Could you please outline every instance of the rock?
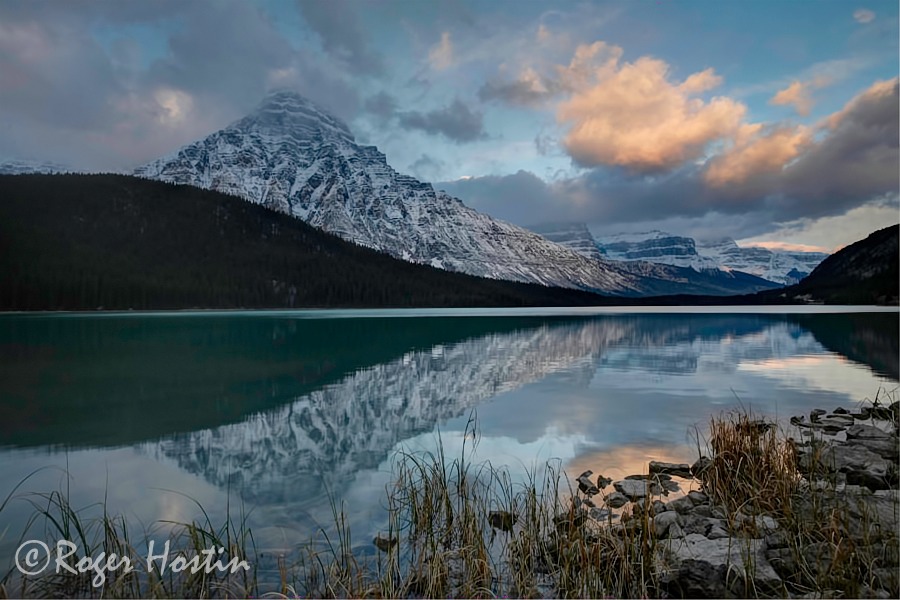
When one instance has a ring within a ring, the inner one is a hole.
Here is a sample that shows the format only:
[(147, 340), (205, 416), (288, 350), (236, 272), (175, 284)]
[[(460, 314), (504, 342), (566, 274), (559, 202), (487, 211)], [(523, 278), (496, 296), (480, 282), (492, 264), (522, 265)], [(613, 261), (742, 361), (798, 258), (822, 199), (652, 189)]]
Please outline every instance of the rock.
[(373, 539), (373, 544), (380, 550), (384, 552), (388, 551), (395, 546), (399, 542), (397, 537), (386, 538), (379, 535)]
[(685, 514), (691, 512), (694, 508), (694, 503), (687, 497), (682, 497), (671, 501), (667, 505), (667, 509), (670, 511), (674, 511), (681, 514)]
[(776, 548), (786, 548), (790, 540), (784, 530), (777, 530), (765, 536), (766, 546), (771, 549)]
[(629, 498), (624, 495), (617, 491), (606, 496), (605, 501), (606, 505), (614, 509), (620, 508), (629, 502)]
[[(581, 492), (589, 496), (591, 496), (599, 493), (598, 487), (589, 479), (588, 475), (583, 474), (577, 478), (578, 485)], [(586, 472), (590, 474), (590, 471)]]
[(833, 414), (839, 414), (848, 415), (849, 411), (848, 410), (841, 407), (837, 407), (839, 408), (834, 409)]
[(890, 439), (891, 437), (890, 433), (871, 425), (856, 424), (847, 429), (847, 436), (848, 440), (857, 438), (866, 439)]
[(665, 493), (672, 492), (680, 492), (680, 487), (677, 482), (670, 480), (662, 480), (660, 484)]
[(591, 470), (587, 470), (580, 474), (578, 478), (586, 478), (590, 477), (593, 473), (593, 471)]
[(711, 466), (712, 462), (708, 457), (702, 456), (690, 467), (691, 474), (696, 478), (700, 478), (704, 471), (708, 469)]
[(506, 532), (511, 532), (517, 520), (517, 516), (515, 514), (505, 511), (491, 511), (488, 516), (488, 522), (491, 527)]
[(827, 411), (820, 409), (815, 409), (811, 411), (809, 416), (811, 421), (815, 422), (818, 421), (820, 416), (825, 415)]
[(766, 559), (764, 552), (764, 541), (760, 539), (741, 540), (738, 544), (727, 538), (712, 540), (698, 534), (688, 534), (682, 539), (668, 541), (667, 564), (660, 569), (660, 581), (669, 597), (705, 598), (744, 597), (767, 595), (785, 595), (781, 579)]
[(789, 579), (795, 576), (798, 571), (798, 567), (794, 553), (792, 549), (785, 546), (774, 548), (769, 548), (765, 553), (766, 558), (779, 576), (785, 579)]
[(777, 530), (779, 526), (777, 521), (772, 517), (768, 515), (758, 515), (753, 520), (755, 528), (761, 533), (768, 533)]
[(657, 473), (671, 475), (680, 477), (689, 478), (692, 476), (690, 465), (681, 463), (671, 463), (656, 461), (650, 461), (649, 466), (649, 472), (653, 474)]
[(602, 490), (608, 486), (612, 483), (612, 479), (605, 477), (601, 475), (598, 475), (597, 482), (597, 487)]
[(654, 500), (652, 504), (652, 509), (654, 515), (667, 511), (667, 507), (665, 503), (660, 500)]
[(653, 516), (653, 522), (654, 532), (657, 537), (661, 538), (665, 537), (670, 527), (674, 524), (678, 524), (678, 516), (676, 512), (666, 511)]
[(581, 500), (582, 504), (590, 508), (592, 508), (596, 507), (596, 504), (589, 498), (585, 498)]
[(676, 522), (670, 525), (667, 532), (667, 537), (670, 539), (676, 539), (683, 538), (685, 534), (683, 530), (679, 524)]
[(707, 494), (697, 491), (690, 491), (687, 496), (693, 503), (695, 505), (705, 504), (709, 502), (709, 498)]
[(614, 488), (620, 493), (626, 496), (631, 500), (635, 500), (646, 497), (649, 495), (658, 495), (660, 492), (659, 486), (654, 483), (643, 480), (625, 479), (614, 483)]
[(731, 537), (730, 533), (724, 528), (718, 525), (714, 525), (708, 529), (705, 535), (708, 539), (713, 540), (727, 538)]
[(852, 441), (856, 444), (860, 445), (886, 459), (897, 462), (900, 457), (900, 447), (896, 438), (890, 437), (888, 438), (857, 438)]
[(607, 519), (611, 513), (609, 510), (597, 508), (591, 508), (589, 512), (589, 516), (593, 519), (597, 521), (603, 521)]

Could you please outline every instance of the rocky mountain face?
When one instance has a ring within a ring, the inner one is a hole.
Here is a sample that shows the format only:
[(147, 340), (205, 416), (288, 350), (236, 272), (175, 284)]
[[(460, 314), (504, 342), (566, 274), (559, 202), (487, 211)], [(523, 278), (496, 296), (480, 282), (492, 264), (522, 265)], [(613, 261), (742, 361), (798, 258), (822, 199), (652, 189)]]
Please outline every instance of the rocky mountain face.
[(647, 233), (633, 234), (622, 234), (602, 237), (595, 241), (601, 252), (610, 260), (625, 261), (645, 261), (676, 266), (693, 268), (698, 271), (706, 269), (719, 270), (719, 264), (709, 257), (698, 254), (694, 240), (690, 237), (678, 236), (658, 231), (652, 231)]
[(700, 242), (699, 247), (701, 253), (724, 267), (747, 272), (784, 285), (791, 285), (797, 283), (806, 276), (829, 255), (825, 253), (772, 250), (760, 247), (739, 247), (733, 239), (726, 238), (718, 240)]
[(584, 223), (559, 223), (534, 226), (530, 229), (550, 240), (592, 259), (613, 261), (617, 268), (640, 278), (648, 295), (688, 294), (705, 295), (728, 295), (753, 293), (777, 287), (778, 284), (754, 275), (728, 269), (720, 269), (714, 260), (697, 254), (694, 239), (656, 232), (635, 235), (625, 234), (607, 237), (598, 242)]
[(51, 162), (43, 162), (20, 159), (9, 159), (0, 162), (0, 175), (40, 174), (47, 174), (73, 172), (70, 168), (60, 164)]
[(731, 238), (699, 242), (690, 237), (680, 236), (655, 230), (648, 232), (611, 235), (598, 238), (596, 243), (603, 256), (609, 260), (630, 262), (641, 261), (692, 268), (698, 271), (710, 270), (737, 271), (758, 277), (780, 285), (793, 285), (808, 275), (829, 254), (814, 252), (771, 250), (760, 247), (741, 247)]
[(359, 145), (346, 125), (296, 93), (283, 91), (270, 94), (254, 112), (216, 133), (135, 170), (135, 175), (226, 192), (296, 217), (343, 238), (409, 261), (480, 276), (626, 295), (641, 295), (645, 289), (638, 277), (572, 251), (527, 230), (494, 219), (465, 206), (461, 201), (392, 169), (376, 147)]

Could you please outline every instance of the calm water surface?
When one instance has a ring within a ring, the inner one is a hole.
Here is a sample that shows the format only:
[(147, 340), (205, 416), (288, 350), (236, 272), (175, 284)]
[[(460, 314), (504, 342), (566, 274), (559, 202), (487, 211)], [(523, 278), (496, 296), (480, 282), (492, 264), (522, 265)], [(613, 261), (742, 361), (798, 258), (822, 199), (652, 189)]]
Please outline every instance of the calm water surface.
[[(589, 469), (616, 477), (643, 470), (648, 460), (693, 461), (696, 457), (694, 430), (703, 428), (711, 415), (741, 406), (781, 420), (817, 408), (847, 407), (898, 386), (898, 312), (858, 308), (800, 307), (787, 314), (771, 308), (735, 313), (735, 309), (549, 310), (329, 311), (0, 316), (0, 501), (34, 470), (18, 494), (67, 489), (75, 507), (87, 507), (106, 498), (108, 509), (145, 528), (160, 520), (185, 521), (201, 518), (195, 499), (220, 523), (230, 496), (232, 508), (242, 502), (261, 550), (288, 550), (330, 524), (329, 492), (347, 508), (355, 540), (365, 552), (374, 533), (385, 527), (384, 489), (391, 481), (391, 459), (398, 450), (435, 449), (439, 432), (447, 455), (459, 456), (469, 415), (477, 414), (477, 458), (508, 466), (516, 478), (556, 458), (569, 473)], [(0, 578), (6, 572), (31, 509), (21, 497), (0, 511)]]

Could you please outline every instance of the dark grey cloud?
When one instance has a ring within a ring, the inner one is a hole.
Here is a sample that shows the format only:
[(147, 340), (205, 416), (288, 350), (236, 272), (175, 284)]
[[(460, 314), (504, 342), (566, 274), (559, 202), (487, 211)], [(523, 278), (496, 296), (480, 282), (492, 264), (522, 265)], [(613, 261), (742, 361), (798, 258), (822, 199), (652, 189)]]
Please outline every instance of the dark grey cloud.
[[(354, 88), (321, 55), (298, 51), (291, 46), (260, 6), (239, 0), (131, 2), (98, 1), (48, 2), (0, 2), (0, 156), (45, 156), (78, 168), (130, 168), (218, 129), (251, 110), (271, 87), (292, 87), (346, 119), (357, 115), (359, 100)], [(162, 36), (157, 43), (165, 44), (158, 59), (141, 55), (148, 50), (137, 40), (110, 36), (108, 25), (150, 25)], [(185, 115), (176, 125), (165, 120), (180, 111)]]
[(444, 190), (451, 195), (460, 198), (466, 205), (500, 219), (522, 226), (554, 221), (570, 221), (585, 220), (574, 204), (573, 197), (566, 195), (563, 190), (548, 184), (530, 171), (520, 170), (512, 175), (476, 177), (434, 184), (436, 188)]
[(460, 100), (456, 99), (449, 106), (427, 112), (413, 111), (397, 112), (398, 123), (402, 126), (409, 129), (417, 129), (430, 134), (441, 134), (450, 140), (458, 143), (475, 141), (485, 137), (482, 113), (471, 109)]
[(396, 114), (398, 104), (396, 99), (389, 93), (382, 91), (367, 98), (364, 103), (364, 107), (367, 112), (384, 120), (388, 120)]
[(548, 101), (555, 93), (547, 88), (536, 88), (533, 82), (521, 80), (511, 81), (487, 80), (478, 91), (478, 98), (484, 102), (497, 101), (515, 106), (532, 107), (539, 106)]
[(446, 165), (446, 162), (424, 153), (420, 157), (408, 166), (408, 170), (419, 179), (426, 181), (434, 181), (440, 177)]
[(834, 128), (821, 143), (817, 144), (784, 172), (783, 190), (786, 197), (799, 199), (798, 208), (793, 216), (808, 216), (810, 212), (850, 208), (859, 199), (889, 192), (896, 192), (900, 187), (900, 151), (898, 147), (898, 132), (900, 128), (900, 93), (897, 79), (874, 87), (855, 99), (839, 116)]
[(358, 2), (351, 0), (298, 0), (297, 5), (306, 22), (320, 36), (324, 50), (347, 69), (357, 75), (380, 75), (385, 72), (384, 59), (368, 45), (366, 31), (360, 24), (357, 16)]

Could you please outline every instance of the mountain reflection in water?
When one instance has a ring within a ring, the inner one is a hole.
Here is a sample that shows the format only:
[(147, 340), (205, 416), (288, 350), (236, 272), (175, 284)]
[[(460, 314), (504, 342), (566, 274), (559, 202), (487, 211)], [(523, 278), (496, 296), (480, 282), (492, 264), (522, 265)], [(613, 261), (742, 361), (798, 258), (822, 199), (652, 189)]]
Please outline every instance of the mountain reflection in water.
[[(682, 460), (690, 458), (690, 428), (707, 423), (710, 414), (740, 403), (782, 418), (820, 406), (828, 408), (873, 396), (880, 386), (894, 387), (898, 378), (898, 313), (832, 314), (634, 314), (575, 317), (451, 317), (315, 319), (260, 314), (240, 316), (2, 317), (0, 330), (0, 481), (6, 481), (12, 456), (37, 466), (56, 460), (60, 450), (81, 451), (108, 461), (129, 461), (193, 475), (214, 489), (230, 491), (261, 511), (256, 517), (298, 529), (327, 517), (328, 493), (369, 505), (359, 516), (378, 511), (393, 451), (403, 447), (433, 447), (437, 427), (450, 457), (461, 448), (461, 433), (472, 409), (477, 409), (481, 457), (500, 464), (525, 465), (556, 456), (571, 468), (616, 469), (609, 461)], [(99, 474), (73, 472), (78, 482)], [(143, 521), (161, 518), (149, 509)]]

